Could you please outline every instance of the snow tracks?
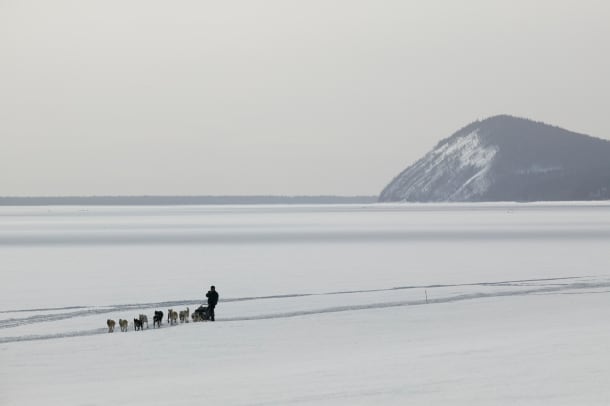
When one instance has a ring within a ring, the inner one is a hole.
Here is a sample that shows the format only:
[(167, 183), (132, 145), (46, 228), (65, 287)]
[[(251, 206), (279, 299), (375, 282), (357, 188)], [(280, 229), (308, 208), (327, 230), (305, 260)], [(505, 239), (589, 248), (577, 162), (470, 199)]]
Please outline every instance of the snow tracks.
[[(217, 310), (219, 322), (239, 322), (315, 315), (327, 313), (351, 311), (365, 311), (404, 306), (437, 305), (466, 300), (504, 298), (526, 295), (561, 294), (589, 294), (610, 292), (610, 277), (561, 277), (553, 278), (458, 284), (446, 284), (402, 286), (380, 289), (349, 290), (320, 293), (300, 293), (232, 298), (222, 300)], [(130, 321), (138, 313), (151, 313), (155, 309), (179, 309), (186, 306), (197, 307), (201, 300), (182, 300), (151, 303), (121, 304), (105, 306), (74, 306), (54, 308), (21, 309), (0, 311), (0, 344), (38, 340), (106, 334), (105, 319), (123, 317)]]

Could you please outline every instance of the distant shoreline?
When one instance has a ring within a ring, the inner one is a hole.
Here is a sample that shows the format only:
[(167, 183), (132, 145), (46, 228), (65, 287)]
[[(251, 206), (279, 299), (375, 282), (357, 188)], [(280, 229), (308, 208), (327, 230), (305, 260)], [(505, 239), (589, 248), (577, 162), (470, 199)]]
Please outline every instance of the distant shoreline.
[(259, 196), (67, 196), (45, 197), (0, 197), (0, 206), (37, 206), (60, 205), (106, 205), (110, 206), (115, 205), (208, 205), (259, 204), (263, 205), (268, 204), (365, 204), (377, 202), (378, 196), (334, 196), (330, 195), (310, 196), (267, 196), (261, 195)]

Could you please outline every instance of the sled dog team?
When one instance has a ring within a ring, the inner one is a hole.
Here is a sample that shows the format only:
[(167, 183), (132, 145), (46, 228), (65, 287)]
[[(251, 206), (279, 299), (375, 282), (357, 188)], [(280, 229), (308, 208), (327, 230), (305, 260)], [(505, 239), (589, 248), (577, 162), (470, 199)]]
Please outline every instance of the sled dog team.
[[(167, 323), (171, 325), (178, 324), (178, 319), (182, 323), (189, 323), (190, 310), (188, 306), (185, 310), (177, 312), (172, 309), (168, 309), (168, 316)], [(148, 317), (144, 314), (140, 314), (138, 318), (134, 318), (133, 325), (135, 331), (142, 330), (145, 323), (148, 330)], [(153, 328), (161, 326), (164, 315), (163, 311), (155, 311), (153, 318)], [(128, 320), (119, 319), (119, 326), (122, 332), (126, 332), (128, 329)], [(107, 319), (108, 332), (110, 333), (114, 332), (116, 322), (111, 319)], [(194, 313), (192, 316), (194, 322), (198, 321), (202, 321), (198, 314)]]
[[(208, 307), (202, 306), (196, 309), (191, 316), (189, 307), (182, 311), (177, 312), (172, 309), (168, 309), (167, 316), (167, 323), (171, 325), (177, 324), (178, 320), (182, 323), (189, 323), (189, 316), (192, 317), (193, 322), (198, 322), (208, 320), (215, 321), (215, 316), (214, 311), (219, 299), (219, 295), (214, 286), (212, 285), (206, 294)], [(143, 330), (144, 322), (148, 330), (148, 317), (144, 314), (140, 314), (138, 318), (134, 318), (134, 331)], [(161, 326), (165, 314), (161, 311), (155, 310), (153, 320), (153, 328)], [(119, 319), (119, 325), (123, 333), (128, 330), (128, 320)], [(111, 319), (107, 319), (108, 332), (111, 333), (114, 331), (115, 321)]]

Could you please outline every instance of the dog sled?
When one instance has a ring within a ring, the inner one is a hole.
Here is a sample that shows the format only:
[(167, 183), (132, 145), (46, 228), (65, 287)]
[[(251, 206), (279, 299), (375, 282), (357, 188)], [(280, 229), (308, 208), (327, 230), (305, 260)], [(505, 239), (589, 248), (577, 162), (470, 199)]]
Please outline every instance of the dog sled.
[(208, 307), (206, 306), (200, 305), (192, 314), (192, 318), (194, 322), (201, 321), (208, 321), (210, 320), (210, 316)]

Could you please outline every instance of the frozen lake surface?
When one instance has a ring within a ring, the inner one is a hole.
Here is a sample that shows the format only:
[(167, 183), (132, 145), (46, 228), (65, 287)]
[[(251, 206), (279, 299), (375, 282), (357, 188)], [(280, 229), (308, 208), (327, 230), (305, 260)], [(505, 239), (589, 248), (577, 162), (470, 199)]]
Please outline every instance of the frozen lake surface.
[[(0, 404), (200, 404), (209, 400), (224, 404), (403, 404), (412, 401), (421, 404), (607, 404), (610, 400), (610, 322), (610, 204), (604, 203), (525, 204), (95, 207), (0, 207), (0, 263), (3, 282), (0, 286)], [(131, 320), (144, 311), (151, 320), (154, 309), (197, 307), (211, 283), (216, 285), (221, 295), (216, 323), (192, 323), (139, 332), (105, 334), (106, 318)]]

